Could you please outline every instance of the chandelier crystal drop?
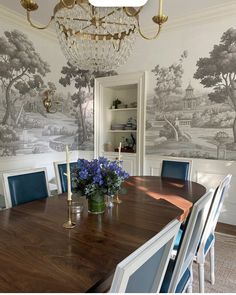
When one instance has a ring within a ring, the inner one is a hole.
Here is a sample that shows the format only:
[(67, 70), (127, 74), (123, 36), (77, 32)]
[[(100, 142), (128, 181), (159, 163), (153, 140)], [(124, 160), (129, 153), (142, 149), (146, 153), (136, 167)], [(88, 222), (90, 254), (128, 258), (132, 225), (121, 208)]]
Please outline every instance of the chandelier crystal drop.
[(124, 13), (122, 8), (95, 8), (87, 2), (80, 5), (75, 5), (73, 9), (62, 8), (55, 13), (54, 23), (55, 23), (57, 35), (60, 45), (65, 56), (72, 65), (76, 65), (81, 69), (96, 71), (106, 71), (113, 70), (126, 62), (133, 49), (136, 37), (136, 22), (134, 18), (128, 16)]

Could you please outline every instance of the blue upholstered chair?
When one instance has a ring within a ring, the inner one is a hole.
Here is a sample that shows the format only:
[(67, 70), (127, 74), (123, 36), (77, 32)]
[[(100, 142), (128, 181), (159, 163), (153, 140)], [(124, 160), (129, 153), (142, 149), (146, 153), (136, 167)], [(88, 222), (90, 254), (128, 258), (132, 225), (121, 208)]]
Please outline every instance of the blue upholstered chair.
[(187, 291), (192, 293), (192, 266), (195, 254), (201, 238), (211, 203), (214, 191), (211, 190), (195, 203), (192, 209), (191, 213), (189, 217), (184, 231), (183, 238), (179, 246), (178, 252), (175, 259), (171, 259), (169, 263), (161, 289), (161, 293), (181, 293)]
[(181, 161), (167, 160), (163, 160), (162, 165), (161, 175), (162, 177), (178, 179), (185, 180), (189, 180), (190, 176), (190, 169), (191, 171), (190, 162), (188, 161)]
[[(67, 170), (66, 162), (54, 162), (54, 168), (56, 179), (57, 186), (58, 188), (58, 192), (59, 194), (67, 192), (67, 178), (65, 174), (66, 174)], [(77, 162), (71, 162), (70, 165), (70, 169), (72, 170), (78, 166)]]
[(49, 196), (48, 180), (46, 168), (41, 168), (37, 169), (32, 169), (24, 171), (12, 171), (8, 173), (3, 173), (3, 179), (4, 193), (6, 208), (9, 208), (25, 203), (35, 200), (46, 198)]
[(199, 274), (199, 292), (204, 294), (204, 267), (206, 255), (210, 252), (210, 261), (211, 279), (211, 283), (214, 284), (215, 280), (214, 264), (215, 262), (214, 246), (215, 242), (215, 230), (224, 200), (226, 195), (227, 195), (231, 180), (232, 175), (227, 175), (222, 181), (216, 191), (213, 198), (212, 202), (206, 222), (199, 246), (196, 255), (195, 259), (198, 264)]
[(114, 275), (110, 291), (112, 293), (158, 293), (160, 289), (170, 257), (171, 251), (173, 247), (174, 241), (180, 226), (180, 221), (174, 220), (159, 233), (148, 241), (143, 245), (118, 264)]

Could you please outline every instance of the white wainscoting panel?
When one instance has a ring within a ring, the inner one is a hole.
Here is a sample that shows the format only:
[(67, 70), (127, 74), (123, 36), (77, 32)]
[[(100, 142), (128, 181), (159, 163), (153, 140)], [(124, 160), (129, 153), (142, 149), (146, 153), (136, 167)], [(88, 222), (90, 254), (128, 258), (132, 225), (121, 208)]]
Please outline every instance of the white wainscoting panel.
[[(3, 194), (2, 175), (4, 172), (8, 172), (12, 170), (25, 170), (29, 168), (38, 168), (45, 167), (47, 170), (50, 190), (56, 189), (56, 184), (53, 163), (55, 161), (65, 161), (65, 152), (54, 152), (56, 153), (51, 153), (31, 155), (18, 156), (12, 157), (8, 157), (0, 158), (0, 208), (5, 205)], [(94, 157), (93, 151), (71, 151), (71, 161), (77, 161), (78, 157), (90, 160)]]
[[(210, 188), (216, 188), (221, 180), (228, 174), (232, 174), (232, 179), (231, 184), (228, 195), (226, 197), (221, 213), (219, 221), (225, 223), (236, 225), (236, 183), (234, 180), (236, 176), (236, 162), (232, 161), (213, 160), (201, 159), (194, 159), (176, 158), (176, 160), (192, 160), (191, 176), (191, 180), (200, 183), (209, 189)], [(150, 155), (146, 155), (145, 160), (145, 175), (154, 175), (152, 176), (160, 175), (161, 171), (162, 159), (169, 159), (173, 160), (174, 158)]]

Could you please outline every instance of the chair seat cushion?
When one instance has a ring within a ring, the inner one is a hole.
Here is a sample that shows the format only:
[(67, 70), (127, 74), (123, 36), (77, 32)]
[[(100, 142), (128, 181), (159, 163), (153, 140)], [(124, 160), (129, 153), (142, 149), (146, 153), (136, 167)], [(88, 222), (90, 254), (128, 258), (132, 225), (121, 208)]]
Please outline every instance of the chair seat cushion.
[[(67, 176), (65, 175), (67, 171), (67, 167), (66, 163), (63, 163), (58, 165), (58, 169), (60, 180), (61, 185), (62, 193), (64, 193), (68, 191), (67, 178)], [(78, 167), (78, 163), (76, 162), (71, 162), (70, 165), (70, 170), (72, 171)], [(75, 190), (72, 186), (71, 188), (73, 193)]]
[(46, 180), (44, 171), (40, 171), (38, 172), (34, 172), (25, 174), (10, 176), (8, 178), (9, 189), (11, 198), (12, 205), (13, 207), (21, 204), (29, 202), (35, 200), (46, 198), (48, 197), (48, 193)]
[[(168, 293), (168, 291), (174, 268), (175, 264), (175, 262), (174, 260), (170, 260), (166, 273), (164, 278), (160, 292), (161, 293)], [(187, 283), (189, 279), (191, 274), (190, 275), (190, 271), (187, 267), (187, 269), (180, 280), (175, 291), (175, 293), (182, 293), (184, 290)]]
[(176, 237), (174, 244), (174, 250), (178, 250), (181, 239), (183, 234), (183, 230), (180, 228)]
[(175, 161), (163, 160), (161, 176), (163, 177), (170, 178), (185, 180), (188, 180), (189, 164), (190, 166), (189, 162), (181, 162)]
[(214, 234), (211, 233), (208, 238), (205, 245), (204, 250), (205, 255), (208, 251), (211, 245), (213, 240), (215, 239)]
[[(181, 239), (182, 239), (183, 233), (183, 229), (180, 228), (176, 238), (175, 241), (174, 246), (174, 250), (176, 250), (177, 251), (179, 247)], [(205, 255), (208, 251), (211, 245), (213, 240), (215, 239), (214, 234), (211, 233), (208, 238), (205, 245), (204, 249), (204, 253)]]

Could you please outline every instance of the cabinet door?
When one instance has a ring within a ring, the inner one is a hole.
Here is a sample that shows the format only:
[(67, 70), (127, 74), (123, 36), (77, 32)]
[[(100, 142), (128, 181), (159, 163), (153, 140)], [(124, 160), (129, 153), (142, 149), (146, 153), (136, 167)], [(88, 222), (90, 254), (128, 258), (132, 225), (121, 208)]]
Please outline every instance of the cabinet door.
[[(136, 156), (127, 156), (123, 154), (122, 155), (122, 166), (125, 171), (131, 176), (135, 176), (136, 174)], [(104, 157), (108, 158), (109, 160), (114, 161), (117, 159), (116, 155), (109, 155), (109, 153), (106, 153), (105, 155), (104, 153)]]

